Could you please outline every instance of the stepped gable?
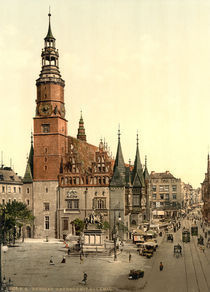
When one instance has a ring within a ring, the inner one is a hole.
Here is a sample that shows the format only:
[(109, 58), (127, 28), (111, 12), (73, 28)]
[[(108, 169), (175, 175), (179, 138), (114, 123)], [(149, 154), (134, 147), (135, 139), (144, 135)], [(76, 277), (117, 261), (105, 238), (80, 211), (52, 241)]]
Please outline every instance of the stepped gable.
[(81, 170), (83, 170), (83, 172), (89, 168), (91, 168), (92, 164), (95, 160), (95, 154), (99, 149), (99, 148), (84, 141), (77, 139), (73, 137), (69, 136), (68, 139), (68, 153), (66, 158), (66, 162), (68, 162), (69, 158), (71, 157), (75, 158), (76, 162), (81, 163)]

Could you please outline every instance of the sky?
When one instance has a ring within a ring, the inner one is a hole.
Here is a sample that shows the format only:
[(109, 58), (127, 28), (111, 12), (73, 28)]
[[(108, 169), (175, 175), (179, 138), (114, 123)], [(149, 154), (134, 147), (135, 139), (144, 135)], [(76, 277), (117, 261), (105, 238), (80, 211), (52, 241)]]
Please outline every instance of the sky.
[(0, 22), (0, 98), (1, 102), (0, 125), (0, 150), (3, 154), (3, 163), (8, 166), (11, 164), (19, 175), (24, 176), (27, 155), (30, 149), (30, 138), (35, 112), (36, 84), (41, 68), (41, 53), (48, 28), (48, 11), (51, 6), (51, 25), (60, 57), (59, 63), (62, 77), (65, 81), (65, 97), (66, 117), (68, 121), (68, 134), (75, 137), (77, 133), (80, 112), (82, 109), (88, 143), (98, 145), (101, 138), (106, 140), (112, 154), (116, 155), (117, 143), (117, 132), (120, 123), (121, 135), (121, 143), (125, 162), (134, 161), (136, 149), (136, 134), (138, 130), (140, 141), (140, 152), (142, 164), (147, 154), (149, 171), (164, 172), (168, 170), (176, 177), (196, 188), (203, 181), (207, 166), (207, 157), (210, 140), (210, 26), (210, 1), (205, 0), (55, 0), (0, 0), (1, 17)]

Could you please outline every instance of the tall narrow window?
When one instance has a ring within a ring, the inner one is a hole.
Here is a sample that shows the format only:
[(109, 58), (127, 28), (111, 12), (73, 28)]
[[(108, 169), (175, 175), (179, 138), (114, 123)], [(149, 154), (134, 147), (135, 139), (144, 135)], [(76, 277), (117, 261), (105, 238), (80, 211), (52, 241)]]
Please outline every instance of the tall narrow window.
[(45, 230), (49, 230), (49, 216), (45, 216)]

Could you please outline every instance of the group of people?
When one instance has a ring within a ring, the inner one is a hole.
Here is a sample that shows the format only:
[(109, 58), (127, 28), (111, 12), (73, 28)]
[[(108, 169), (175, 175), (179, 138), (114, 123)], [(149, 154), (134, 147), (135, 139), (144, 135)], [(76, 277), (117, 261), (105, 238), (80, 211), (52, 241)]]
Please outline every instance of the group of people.
[[(82, 284), (86, 285), (87, 283), (87, 274), (85, 271), (83, 274), (83, 279), (81, 283)], [(53, 258), (53, 256), (51, 256), (50, 259), (50, 265), (55, 265)], [(67, 257), (63, 256), (61, 263), (66, 263), (66, 258)]]

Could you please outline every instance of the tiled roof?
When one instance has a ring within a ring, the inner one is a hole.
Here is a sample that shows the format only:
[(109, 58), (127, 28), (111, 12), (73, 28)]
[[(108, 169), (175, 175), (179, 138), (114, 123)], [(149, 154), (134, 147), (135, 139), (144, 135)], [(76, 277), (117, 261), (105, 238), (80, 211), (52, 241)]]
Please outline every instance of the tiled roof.
[(152, 171), (150, 175), (150, 178), (153, 179), (159, 179), (157, 178), (164, 179), (177, 179), (168, 171), (161, 173), (157, 173), (153, 171)]
[(22, 180), (20, 176), (19, 176), (9, 167), (1, 167), (0, 170), (0, 184), (6, 183), (7, 184), (22, 184)]

